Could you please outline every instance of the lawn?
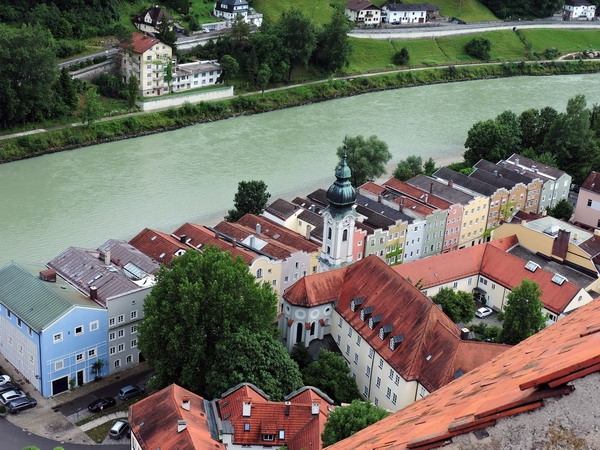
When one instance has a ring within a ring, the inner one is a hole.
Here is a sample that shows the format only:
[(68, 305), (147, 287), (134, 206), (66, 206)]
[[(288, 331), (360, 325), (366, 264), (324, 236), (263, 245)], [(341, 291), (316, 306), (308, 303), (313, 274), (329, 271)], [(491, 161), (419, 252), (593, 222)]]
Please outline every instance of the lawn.
[(560, 30), (552, 29), (524, 29), (519, 32), (522, 35), (526, 42), (532, 44), (532, 52), (542, 52), (549, 48), (557, 48), (561, 54), (592, 49), (596, 50), (600, 49), (600, 33), (595, 31)]
[(353, 74), (373, 72), (392, 69), (392, 58), (396, 51), (394, 47), (390, 41), (353, 38), (349, 38), (352, 45), (352, 53), (350, 59), (350, 65), (343, 70), (349, 74)]
[(399, 41), (391, 41), (396, 53), (406, 46), (410, 56), (409, 67), (415, 67), (430, 66), (450, 64), (455, 62), (446, 55), (441, 49), (438, 43), (438, 40), (430, 39), (425, 39), (421, 40)]
[(520, 60), (525, 58), (525, 47), (515, 32), (506, 30), (508, 31), (497, 31), (481, 33), (476, 35), (469, 35), (441, 38), (436, 40), (441, 51), (452, 61), (456, 63), (468, 63), (479, 62), (477, 59), (473, 58), (465, 53), (464, 49), (467, 43), (476, 37), (480, 37), (488, 39), (492, 44), (490, 53), (492, 61), (507, 61)]

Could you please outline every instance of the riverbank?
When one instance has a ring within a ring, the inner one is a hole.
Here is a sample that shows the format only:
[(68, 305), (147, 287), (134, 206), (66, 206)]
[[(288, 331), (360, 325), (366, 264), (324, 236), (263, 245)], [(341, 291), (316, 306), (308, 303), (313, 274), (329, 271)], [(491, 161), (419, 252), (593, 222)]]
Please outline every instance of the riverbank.
[(399, 88), (482, 79), (522, 76), (541, 76), (592, 73), (600, 72), (600, 60), (561, 61), (476, 64), (402, 70), (329, 80), (291, 87), (286, 87), (258, 93), (242, 95), (225, 100), (187, 104), (180, 107), (149, 113), (136, 113), (104, 120), (87, 125), (70, 126), (23, 135), (2, 140), (0, 144), (0, 163), (8, 162), (97, 144), (169, 131), (201, 123), (266, 112), (367, 93)]

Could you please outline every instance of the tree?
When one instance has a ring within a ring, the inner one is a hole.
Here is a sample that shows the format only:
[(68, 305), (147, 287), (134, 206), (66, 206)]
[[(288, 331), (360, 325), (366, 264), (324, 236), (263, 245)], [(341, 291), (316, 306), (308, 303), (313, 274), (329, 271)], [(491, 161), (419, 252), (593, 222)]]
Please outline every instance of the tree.
[(521, 130), (521, 147), (524, 149), (532, 148), (538, 155), (544, 140), (544, 139), (551, 125), (558, 116), (558, 112), (550, 107), (545, 107), (540, 110), (534, 109), (529, 109), (522, 112), (519, 117), (519, 121)]
[(431, 176), (435, 171), (436, 173), (437, 169), (435, 162), (431, 156), (424, 164), (423, 167), (423, 173), (426, 175)]
[(60, 72), (60, 74), (56, 83), (55, 91), (56, 91), (58, 96), (66, 107), (68, 111), (73, 111), (76, 107), (78, 103), (78, 98), (75, 86), (72, 78), (70, 74), (67, 69), (63, 67)]
[(242, 382), (250, 382), (264, 391), (274, 401), (282, 401), (286, 395), (302, 386), (302, 376), (296, 362), (292, 359), (283, 345), (270, 330), (253, 333), (242, 330), (222, 339), (216, 346), (216, 352), (219, 356), (212, 365), (207, 377), (207, 384), (206, 391), (210, 398), (219, 396), (228, 389)]
[(543, 305), (540, 300), (542, 293), (537, 283), (527, 279), (523, 279), (521, 284), (513, 289), (507, 296), (507, 302), (503, 311), (498, 316), (503, 323), (503, 327), (500, 338), (503, 343), (514, 345), (533, 335), (545, 327), (546, 316), (542, 312)]
[(299, 342), (294, 345), (290, 354), (291, 358), (297, 363), (301, 371), (308, 367), (313, 361), (311, 356), (303, 342)]
[(271, 77), (271, 71), (268, 65), (263, 63), (260, 68), (257, 74), (256, 80), (257, 84), (261, 90), (261, 94), (263, 94), (268, 84)]
[(161, 42), (171, 47), (175, 52), (177, 39), (177, 34), (173, 25), (173, 21), (171, 20), (163, 19), (156, 27), (158, 38)]
[(566, 199), (562, 199), (558, 201), (554, 207), (547, 207), (547, 214), (551, 216), (565, 221), (569, 221), (573, 214), (574, 209), (572, 204)]
[(408, 180), (415, 176), (423, 173), (422, 159), (420, 156), (412, 155), (405, 160), (401, 160), (397, 165), (393, 173), (393, 177), (399, 180), (404, 181)]
[(248, 213), (258, 215), (262, 214), (271, 195), (267, 191), (267, 185), (262, 181), (241, 181), (238, 185), (238, 190), (234, 197), (234, 209), (229, 210), (225, 220), (229, 222), (235, 222)]
[(496, 162), (507, 157), (520, 150), (520, 141), (521, 131), (518, 117), (512, 111), (505, 111), (499, 115), (493, 120), (489, 120), (475, 123), (468, 132), (467, 139), (465, 143), (466, 150), (463, 156), (470, 165), (474, 165), (481, 159), (485, 159), (489, 161)]
[(366, 139), (361, 135), (354, 137), (344, 137), (343, 146), (337, 148), (337, 156), (341, 159), (345, 153), (347, 156), (347, 163), (352, 172), (352, 185), (357, 187), (363, 184), (367, 181), (377, 178), (385, 173), (386, 163), (392, 158), (392, 154), (389, 152), (387, 144), (373, 135)]
[(487, 38), (477, 37), (470, 40), (466, 45), (465, 50), (468, 55), (481, 60), (486, 61), (490, 60), (491, 42)]
[(239, 64), (236, 59), (229, 55), (224, 55), (220, 60), (220, 64), (224, 71), (227, 77), (234, 77), (239, 70)]
[(90, 371), (92, 375), (94, 375), (95, 380), (99, 380), (101, 378), (102, 372), (106, 364), (106, 360), (98, 359), (92, 364), (91, 369)]
[(368, 401), (354, 400), (350, 405), (337, 408), (329, 414), (324, 430), (321, 436), (323, 447), (331, 445), (354, 434), (388, 416), (388, 412), (374, 405)]
[(197, 393), (205, 394), (207, 375), (216, 359), (224, 357), (217, 352), (217, 345), (231, 334), (244, 329), (249, 333), (258, 333), (266, 330), (270, 331), (276, 316), (277, 296), (268, 283), (258, 283), (241, 258), (232, 258), (230, 254), (208, 245), (203, 252), (191, 250), (173, 260), (171, 269), (164, 268), (159, 271), (156, 283), (144, 304), (144, 319), (139, 328), (138, 346), (154, 371), (157, 387), (162, 387), (174, 382)]
[(339, 354), (325, 350), (321, 350), (317, 361), (312, 362), (303, 372), (303, 376), (304, 384), (316, 387), (331, 397), (336, 404), (348, 403), (355, 399), (359, 398), (358, 389), (355, 379), (349, 376), (350, 370), (345, 361)]
[(128, 82), (126, 86), (125, 95), (127, 102), (128, 108), (133, 108), (135, 105), (138, 98), (139, 90), (139, 80), (135, 74), (131, 74)]
[(314, 58), (318, 66), (331, 73), (337, 72), (349, 64), (349, 58), (352, 50), (347, 33), (352, 28), (352, 24), (348, 21), (341, 5), (336, 5), (329, 24), (324, 25), (318, 35), (317, 44), (314, 55)]
[(441, 305), (443, 311), (453, 322), (458, 323), (458, 322), (467, 323), (471, 321), (474, 317), (475, 301), (472, 294), (462, 291), (455, 291), (454, 289), (447, 287), (443, 287), (432, 299), (434, 303)]
[(85, 93), (84, 98), (84, 102), (82, 111), (80, 113), (80, 118), (83, 123), (89, 126), (91, 123), (96, 121), (102, 117), (102, 112), (100, 100), (100, 96), (94, 88), (88, 88)]
[(410, 60), (410, 56), (407, 48), (403, 47), (402, 49), (394, 54), (393, 61), (394, 64), (400, 66), (406, 66)]
[(307, 67), (311, 56), (317, 44), (317, 32), (315, 27), (309, 17), (296, 8), (282, 12), (279, 22), (276, 27), (276, 34), (280, 39), (289, 63), (288, 80), (291, 80), (292, 70), (297, 67)]
[(238, 45), (241, 45), (243, 42), (248, 40), (251, 34), (251, 28), (250, 24), (245, 21), (244, 17), (240, 14), (238, 14), (235, 19), (231, 27), (231, 36), (233, 37), (233, 41)]

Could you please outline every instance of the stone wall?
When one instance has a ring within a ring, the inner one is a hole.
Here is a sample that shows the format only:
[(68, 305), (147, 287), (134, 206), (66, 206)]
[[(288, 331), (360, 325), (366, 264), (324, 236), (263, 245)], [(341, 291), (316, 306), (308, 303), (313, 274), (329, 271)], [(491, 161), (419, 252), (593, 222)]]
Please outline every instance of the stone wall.
[(144, 112), (150, 112), (158, 110), (181, 106), (186, 103), (194, 104), (203, 101), (207, 101), (218, 100), (234, 96), (233, 86), (225, 86), (220, 88), (204, 91), (192, 92), (185, 94), (174, 95), (172, 96), (156, 97), (139, 102), (138, 105)]

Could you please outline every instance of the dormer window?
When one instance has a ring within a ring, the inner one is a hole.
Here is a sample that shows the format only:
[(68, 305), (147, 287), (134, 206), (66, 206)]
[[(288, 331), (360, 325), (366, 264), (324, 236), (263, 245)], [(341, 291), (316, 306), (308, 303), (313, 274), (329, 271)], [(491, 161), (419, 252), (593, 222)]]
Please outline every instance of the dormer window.
[(362, 309), (360, 313), (360, 317), (362, 321), (366, 321), (372, 313), (373, 309), (373, 308), (371, 305), (370, 307), (366, 307)]
[(374, 329), (381, 320), (382, 319), (382, 315), (376, 315), (369, 318), (369, 327), (370, 329)]
[(263, 441), (268, 441), (270, 442), (274, 441), (275, 437), (275, 435), (273, 434), (264, 434), (262, 435)]
[(387, 336), (392, 330), (393, 329), (392, 325), (385, 325), (387, 326), (382, 326), (379, 331), (379, 336), (381, 340), (384, 340)]
[(360, 298), (355, 298), (351, 301), (350, 306), (351, 311), (354, 312), (361, 306), (364, 300), (364, 297), (358, 297)]
[(390, 338), (389, 345), (389, 349), (392, 351), (394, 351), (397, 346), (404, 341), (404, 334), (400, 334), (400, 335), (393, 336)]

